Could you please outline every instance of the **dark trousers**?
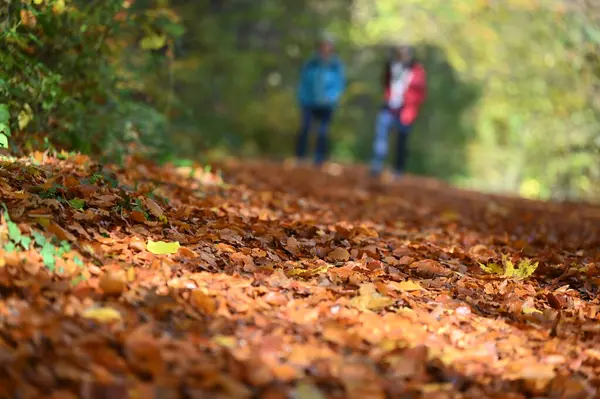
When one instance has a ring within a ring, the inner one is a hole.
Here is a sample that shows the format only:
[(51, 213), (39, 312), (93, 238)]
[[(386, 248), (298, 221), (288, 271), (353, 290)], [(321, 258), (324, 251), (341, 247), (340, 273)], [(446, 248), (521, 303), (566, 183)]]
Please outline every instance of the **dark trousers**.
[(297, 158), (306, 158), (308, 150), (310, 130), (314, 121), (318, 121), (317, 139), (315, 153), (315, 163), (318, 165), (322, 164), (327, 158), (328, 146), (328, 133), (333, 114), (333, 109), (329, 107), (302, 107), (302, 113), (301, 126), (299, 131), (296, 152)]
[(382, 109), (378, 116), (376, 124), (374, 145), (371, 166), (372, 172), (377, 174), (381, 172), (388, 152), (388, 147), (389, 131), (394, 128), (398, 133), (398, 138), (396, 156), (396, 161), (394, 167), (396, 173), (400, 174), (404, 173), (407, 155), (407, 143), (411, 125), (402, 124), (397, 115), (397, 112), (393, 112), (388, 109)]

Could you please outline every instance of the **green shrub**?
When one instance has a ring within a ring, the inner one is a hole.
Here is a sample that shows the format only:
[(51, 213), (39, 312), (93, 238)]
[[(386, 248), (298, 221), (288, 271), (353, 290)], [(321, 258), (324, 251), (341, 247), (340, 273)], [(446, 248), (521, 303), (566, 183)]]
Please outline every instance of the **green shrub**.
[(144, 78), (163, 74), (171, 54), (173, 38), (182, 33), (177, 24), (176, 16), (155, 10), (151, 6), (154, 2), (134, 7), (131, 1), (115, 0), (94, 1), (60, 0), (22, 0), (9, 2), (7, 11), (0, 16), (0, 135), (0, 147), (7, 146), (9, 136), (14, 148), (27, 150), (40, 145), (42, 136), (50, 138), (50, 142), (69, 149), (103, 154), (110, 157), (122, 155), (127, 148), (124, 142), (137, 140), (159, 148), (166, 141), (167, 119), (162, 99), (152, 98), (142, 83)]

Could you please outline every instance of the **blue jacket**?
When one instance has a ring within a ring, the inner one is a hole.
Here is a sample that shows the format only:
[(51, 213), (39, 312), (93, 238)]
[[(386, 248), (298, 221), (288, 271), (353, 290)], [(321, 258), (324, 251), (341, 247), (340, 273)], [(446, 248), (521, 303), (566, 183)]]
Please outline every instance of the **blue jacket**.
[(318, 56), (314, 56), (305, 63), (302, 69), (298, 89), (298, 100), (301, 106), (309, 107), (313, 106), (336, 107), (345, 88), (345, 75), (343, 63), (337, 56), (333, 56), (327, 61), (321, 60)]

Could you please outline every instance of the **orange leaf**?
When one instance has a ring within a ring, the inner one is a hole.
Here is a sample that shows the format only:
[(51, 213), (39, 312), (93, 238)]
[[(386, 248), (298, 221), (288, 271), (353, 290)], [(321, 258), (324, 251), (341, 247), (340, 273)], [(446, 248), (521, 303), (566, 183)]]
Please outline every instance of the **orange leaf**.
[(141, 223), (145, 222), (146, 220), (144, 213), (140, 211), (134, 210), (129, 215), (130, 219), (136, 222)]
[(112, 296), (119, 296), (125, 289), (125, 283), (122, 278), (121, 278), (114, 273), (108, 273), (105, 274), (101, 277), (99, 282), (99, 286), (105, 295)]
[(191, 303), (195, 306), (205, 314), (212, 315), (216, 311), (217, 307), (216, 300), (198, 289), (191, 291)]

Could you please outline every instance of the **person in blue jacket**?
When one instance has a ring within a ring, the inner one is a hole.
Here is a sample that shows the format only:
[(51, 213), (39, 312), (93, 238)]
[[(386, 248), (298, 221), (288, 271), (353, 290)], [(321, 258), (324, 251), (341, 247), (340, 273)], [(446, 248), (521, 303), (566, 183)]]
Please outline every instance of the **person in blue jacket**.
[(318, 51), (303, 65), (298, 86), (298, 100), (301, 110), (301, 125), (297, 143), (296, 154), (299, 159), (304, 159), (307, 155), (310, 130), (314, 120), (319, 122), (315, 155), (315, 164), (319, 166), (326, 160), (328, 148), (328, 133), (331, 120), (345, 88), (345, 75), (343, 62), (334, 52), (334, 42), (332, 37), (325, 33), (318, 44)]

